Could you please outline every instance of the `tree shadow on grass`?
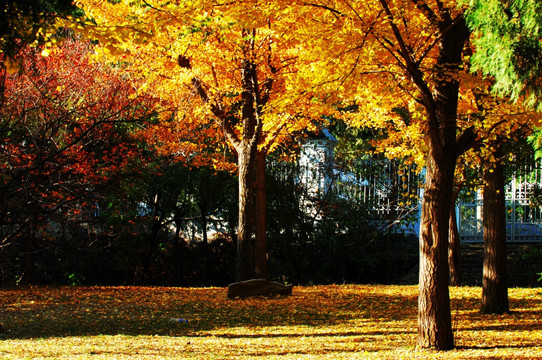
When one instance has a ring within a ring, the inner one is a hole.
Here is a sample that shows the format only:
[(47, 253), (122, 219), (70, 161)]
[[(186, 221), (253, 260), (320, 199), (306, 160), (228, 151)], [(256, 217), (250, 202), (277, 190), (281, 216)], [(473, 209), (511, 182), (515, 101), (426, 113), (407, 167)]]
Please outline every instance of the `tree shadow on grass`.
[[(383, 330), (367, 331), (330, 331), (314, 333), (295, 333), (291, 332), (279, 333), (267, 333), (245, 334), (235, 334), (231, 333), (215, 334), (211, 335), (214, 337), (231, 339), (254, 338), (277, 338), (286, 337), (290, 338), (321, 337), (360, 337), (375, 336), (398, 335), (407, 335), (413, 333), (406, 329), (403, 331)], [(196, 334), (192, 337), (204, 337), (209, 336), (208, 334)]]
[[(112, 335), (142, 335), (195, 336), (213, 330), (243, 327), (285, 327), (290, 326), (327, 327), (331, 325), (345, 325), (353, 319), (379, 319), (383, 321), (399, 321), (416, 319), (416, 295), (390, 294), (376, 291), (370, 292), (371, 287), (350, 287), (332, 286), (299, 291), (288, 297), (266, 298), (255, 298), (243, 300), (228, 300), (223, 289), (137, 288), (31, 288), (14, 293), (4, 290), (0, 290), (5, 305), (0, 308), (0, 321), (5, 329), (0, 335), (0, 340), (79, 336)], [(188, 324), (170, 323), (169, 318), (188, 318)], [(391, 334), (391, 330), (374, 330), (374, 335)], [(351, 335), (346, 332), (344, 336), (367, 335), (364, 331), (353, 331)]]
[(513, 349), (534, 348), (538, 348), (541, 346), (538, 344), (522, 344), (520, 345), (494, 345), (488, 346), (489, 345), (484, 345), (476, 346), (478, 345), (468, 346), (456, 346), (456, 348), (454, 349), (461, 350), (484, 350), (505, 349)]
[[(542, 331), (542, 322), (534, 323), (528, 323), (506, 324), (502, 324), (490, 322), (492, 323), (486, 323), (486, 324), (470, 326), (461, 327), (460, 331), (513, 331)], [(497, 320), (489, 320), (492, 321), (499, 321)]]

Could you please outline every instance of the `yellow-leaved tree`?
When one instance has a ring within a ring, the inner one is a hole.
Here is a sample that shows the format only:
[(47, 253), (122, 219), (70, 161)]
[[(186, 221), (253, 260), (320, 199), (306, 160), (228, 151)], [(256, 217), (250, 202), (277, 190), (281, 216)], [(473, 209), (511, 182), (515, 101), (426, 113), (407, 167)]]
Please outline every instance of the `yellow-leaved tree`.
[[(457, 74), (460, 81), (457, 117), (458, 121), (458, 132), (468, 130), (474, 134), (469, 145), (470, 150), (458, 157), (452, 201), (454, 205), (462, 186), (477, 187), (483, 190), (483, 219), (484, 259), (481, 310), (486, 313), (501, 313), (509, 311), (506, 260), (506, 222), (505, 181), (503, 169), (503, 161), (520, 149), (514, 148), (541, 124), (541, 114), (523, 106), (519, 103), (513, 104), (510, 99), (497, 97), (491, 94), (492, 80), (484, 78), (481, 74), (464, 71)], [(421, 126), (410, 124), (409, 112), (405, 112), (401, 123), (390, 121), (385, 124), (385, 132), (388, 136), (373, 142), (377, 149), (391, 157), (399, 156), (418, 163), (419, 167), (423, 167), (423, 159), (426, 155), (427, 148)], [(457, 227), (456, 213), (453, 208), (450, 214), (448, 248), (448, 260), (451, 285), (461, 285), (459, 256), (460, 252), (459, 233)], [(469, 66), (469, 52), (467, 48), (464, 55), (465, 71)], [(466, 178), (466, 173), (483, 175), (479, 178)]]
[[(144, 80), (144, 86), (138, 91), (148, 91), (161, 100), (162, 114), (161, 130), (149, 135), (155, 139), (165, 151), (185, 159), (196, 156), (201, 152), (205, 138), (224, 140), (236, 154), (239, 180), (239, 218), (237, 232), (237, 280), (266, 277), (265, 202), (265, 156), (278, 145), (305, 129), (314, 129), (314, 120), (318, 120), (327, 110), (315, 95), (301, 86), (301, 80), (297, 79), (298, 40), (291, 35), (291, 28), (300, 16), (283, 2), (244, 1), (240, 2), (132, 0), (109, 1), (95, 0), (77, 0), (76, 4), (84, 10), (91, 22), (77, 26), (81, 31), (99, 41), (98, 53), (122, 65), (135, 76)], [(219, 159), (213, 157), (215, 166), (221, 166)], [(197, 143), (193, 141), (195, 132), (199, 134)]]
[(306, 2), (311, 14), (304, 21), (319, 23), (318, 27), (308, 25), (303, 28), (308, 30), (302, 35), (308, 49), (319, 52), (322, 60), (303, 69), (312, 80), (311, 87), (319, 87), (331, 98), (338, 102), (355, 103), (358, 111), (350, 114), (350, 123), (354, 125), (398, 129), (392, 135), (404, 138), (411, 145), (419, 144), (421, 151), (408, 146), (385, 147), (389, 156), (409, 156), (418, 160), (423, 153), (426, 175), (420, 229), (420, 269), (419, 273), (418, 346), (425, 348), (449, 349), (454, 347), (448, 285), (449, 281), (448, 252), (449, 220), (453, 204), (454, 173), (459, 156), (475, 145), (484, 129), (494, 130), (499, 126), (501, 135), (515, 127), (516, 119), (501, 121), (486, 115), (478, 109), (472, 92), (461, 92), (460, 88), (473, 89), (473, 77), (468, 73), (469, 41), (471, 33), (464, 19), (465, 9), (458, 1), (394, 0), (373, 0), (361, 1), (339, 0), (324, 0), (316, 2)]
[[(382, 126), (391, 121), (403, 127), (405, 136), (412, 127), (424, 135), (426, 177), (420, 225), (420, 255), (418, 321), (418, 346), (425, 348), (449, 349), (454, 347), (448, 284), (449, 279), (447, 258), (448, 244), (448, 222), (452, 205), (452, 191), (457, 158), (471, 143), (474, 133), (470, 130), (459, 133), (457, 108), (460, 80), (457, 75), (463, 68), (462, 57), (470, 32), (463, 18), (463, 9), (457, 7), (455, 1), (393, 0), (351, 1), (347, 0), (323, 0), (312, 5), (313, 18), (321, 24), (317, 36), (307, 33), (306, 38), (312, 48), (318, 48), (324, 61), (319, 64), (320, 71), (327, 70), (328, 82), (322, 82), (329, 93), (337, 92), (344, 101), (356, 101), (358, 112), (352, 116), (351, 124)], [(410, 123), (404, 125), (404, 118), (396, 113), (397, 108), (407, 109)]]
[[(382, 145), (389, 156), (409, 157), (425, 165), (426, 177), (420, 225), (420, 258), (417, 345), (423, 348), (449, 349), (455, 347), (450, 313), (448, 253), (449, 220), (453, 206), (453, 190), (456, 165), (459, 157), (474, 146), (485, 149), (482, 158), (498, 164), (491, 139), (508, 136), (529, 122), (531, 114), (519, 113), (503, 102), (493, 101), (487, 94), (488, 85), (482, 79), (469, 73), (470, 43), (471, 32), (464, 19), (466, 8), (461, 1), (395, 0), (322, 0), (315, 2), (306, 2), (305, 7), (310, 9), (310, 16), (304, 17), (305, 21), (319, 23), (318, 27), (308, 25), (301, 28), (308, 30), (302, 35), (307, 48), (320, 54), (322, 60), (303, 69), (312, 80), (311, 87), (320, 87), (331, 99), (348, 104), (355, 103), (358, 111), (350, 114), (350, 124), (386, 128), (391, 137)], [(325, 74), (324, 78), (313, 74)], [(401, 146), (389, 146), (397, 142)]]

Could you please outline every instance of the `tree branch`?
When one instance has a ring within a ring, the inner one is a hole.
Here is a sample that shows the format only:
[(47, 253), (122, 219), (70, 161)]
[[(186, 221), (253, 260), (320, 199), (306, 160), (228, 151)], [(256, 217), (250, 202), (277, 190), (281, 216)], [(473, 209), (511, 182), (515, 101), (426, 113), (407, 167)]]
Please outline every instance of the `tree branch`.
[[(203, 102), (209, 105), (212, 113), (219, 121), (227, 138), (237, 151), (240, 142), (233, 127), (231, 123), (228, 119), (225, 112), (221, 106), (215, 103), (211, 103), (210, 99), (207, 93), (201, 80), (197, 77), (193, 77), (191, 81), (193, 87), (195, 91)], [(189, 57), (188, 58), (183, 55), (179, 55), (177, 61), (179, 66), (183, 68), (188, 70), (192, 68)]]

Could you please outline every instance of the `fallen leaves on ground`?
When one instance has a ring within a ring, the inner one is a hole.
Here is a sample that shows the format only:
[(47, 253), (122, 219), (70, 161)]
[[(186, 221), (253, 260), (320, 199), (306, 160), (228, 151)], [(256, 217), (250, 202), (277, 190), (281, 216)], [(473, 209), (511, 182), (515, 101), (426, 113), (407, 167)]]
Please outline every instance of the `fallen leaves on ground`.
[[(332, 285), (324, 286), (295, 287), (292, 296), (286, 297), (228, 300), (224, 288), (94, 287), (30, 287), (0, 290), (1, 301), (0, 316), (4, 331), (0, 335), (0, 358), (5, 359), (239, 359), (254, 358), (279, 359), (421, 359), (429, 357), (437, 359), (542, 359), (542, 289), (513, 288), (509, 292), (512, 314), (483, 315), (478, 312), (481, 289), (477, 287), (451, 287), (452, 313), (457, 349), (446, 352), (415, 349), (417, 318), (417, 286)], [(170, 318), (188, 319), (188, 323), (171, 323)]]

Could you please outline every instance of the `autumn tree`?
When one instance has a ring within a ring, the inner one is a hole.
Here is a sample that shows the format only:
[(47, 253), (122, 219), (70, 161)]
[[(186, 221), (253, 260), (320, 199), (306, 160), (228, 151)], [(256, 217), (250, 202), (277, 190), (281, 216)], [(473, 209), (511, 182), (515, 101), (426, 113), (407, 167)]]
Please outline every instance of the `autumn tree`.
[[(140, 91), (151, 91), (171, 107), (175, 107), (174, 116), (164, 116), (164, 125), (170, 129), (161, 141), (168, 145), (165, 149), (185, 161), (198, 154), (205, 141), (194, 142), (194, 134), (198, 133), (201, 137), (226, 142), (236, 155), (239, 183), (239, 218), (237, 230), (238, 263), (236, 276), (238, 280), (266, 277), (265, 204), (265, 167), (266, 155), (285, 139), (305, 128), (311, 128), (313, 120), (318, 121), (321, 111), (318, 98), (297, 79), (296, 57), (299, 50), (295, 38), (289, 35), (290, 28), (300, 16), (287, 7), (275, 6), (279, 3), (255, 1), (220, 3), (202, 1), (171, 3), (156, 1), (125, 1), (107, 2), (92, 0), (76, 1), (97, 26), (86, 26), (85, 30), (100, 41), (104, 55), (129, 64), (130, 71), (146, 81)], [(211, 162), (219, 169), (224, 162), (215, 156)]]
[[(426, 177), (420, 231), (420, 284), (418, 334), (418, 346), (448, 349), (454, 346), (449, 305), (447, 256), (449, 241), (449, 220), (452, 210), (454, 175), (458, 157), (474, 145), (479, 138), (491, 139), (499, 133), (506, 134), (517, 128), (516, 119), (498, 119), (503, 108), (493, 108), (493, 116), (487, 117), (486, 103), (478, 107), (476, 85), (481, 79), (469, 73), (470, 31), (465, 21), (465, 8), (454, 2), (402, 1), (380, 1), (371, 2), (329, 1), (308, 5), (314, 13), (310, 19), (321, 24), (316, 36), (309, 32), (305, 34), (307, 41), (325, 60), (309, 67), (314, 86), (323, 86), (329, 94), (337, 93), (342, 101), (354, 101), (359, 110), (350, 117), (351, 124), (387, 129), (394, 128), (394, 136), (406, 139), (397, 141), (389, 137), (382, 147), (390, 157), (404, 156), (414, 158), (425, 155)], [(403, 146), (386, 146), (395, 141)], [(407, 120), (396, 109), (403, 109)], [(314, 74), (325, 74), (320, 78)]]
[(24, 48), (21, 53), (22, 59), (21, 68), (12, 75), (3, 70), (4, 88), (0, 110), (0, 136), (2, 143), (0, 150), (0, 222), (1, 230), (0, 247), (19, 246), (24, 243), (22, 252), (26, 255), (27, 266), (24, 277), (32, 278), (33, 258), (39, 241), (46, 241), (49, 232), (55, 229), (50, 223), (62, 224), (68, 221), (82, 221), (85, 214), (94, 212), (97, 193), (112, 182), (126, 169), (132, 158), (139, 158), (138, 147), (131, 145), (127, 127), (122, 125), (145, 119), (147, 115), (145, 101), (135, 100), (133, 88), (128, 78), (121, 78), (115, 70), (103, 64), (90, 62), (91, 47), (87, 42), (69, 40), (47, 57), (40, 56), (40, 49)]
[(479, 186), (482, 190), (483, 197), (482, 218), (484, 253), (481, 312), (486, 313), (502, 313), (509, 312), (507, 268), (506, 235), (505, 166), (508, 158), (521, 155), (521, 146), (517, 146), (540, 122), (540, 116), (520, 106), (511, 105), (507, 100), (495, 101), (494, 97), (490, 96), (489, 91), (485, 93), (487, 97), (482, 103), (487, 110), (479, 112), (482, 127), (477, 129), (476, 152), (472, 152), (463, 160), (472, 167), (479, 170), (481, 177)]
[[(315, 72), (326, 70), (327, 79), (335, 81), (328, 88), (340, 86), (343, 99), (355, 100), (360, 109), (352, 123), (381, 125), (385, 122), (396, 122), (407, 136), (409, 128), (416, 127), (425, 135), (426, 157), (426, 178), (420, 230), (420, 284), (418, 330), (418, 346), (425, 348), (451, 349), (454, 345), (449, 301), (447, 256), (448, 246), (448, 222), (452, 205), (451, 192), (457, 158), (469, 145), (472, 139), (472, 131), (459, 132), (457, 109), (460, 80), (456, 75), (461, 71), (463, 50), (470, 33), (463, 16), (463, 10), (452, 3), (416, 1), (381, 1), (366, 2), (328, 1), (311, 7), (315, 13), (311, 18), (323, 25), (310, 46), (321, 52), (323, 60)], [(408, 109), (410, 122), (406, 123), (391, 110), (399, 107)]]
[[(509, 97), (511, 101), (524, 104), (529, 107), (540, 111), (542, 94), (540, 84), (542, 70), (540, 60), (542, 49), (540, 42), (542, 19), (542, 7), (539, 2), (529, 0), (511, 1), (492, 0), (488, 1), (471, 1), (467, 19), (474, 32), (473, 42), (476, 50), (472, 58), (474, 68), (493, 80), (493, 93)], [(495, 186), (503, 182), (502, 165), (500, 160), (491, 165), (486, 163), (484, 174), (486, 186), (484, 190), (484, 251), (485, 252), (483, 282), (482, 311), (486, 313), (501, 313), (509, 310), (506, 281), (506, 263), (505, 226), (503, 216), (490, 216), (496, 212), (504, 213), (503, 185)], [(492, 202), (488, 203), (486, 209), (486, 192), (499, 194)], [(502, 141), (497, 141), (494, 147), (498, 153), (502, 151)], [(500, 229), (491, 229), (492, 222)], [(537, 126), (538, 122), (533, 122), (531, 128)]]

